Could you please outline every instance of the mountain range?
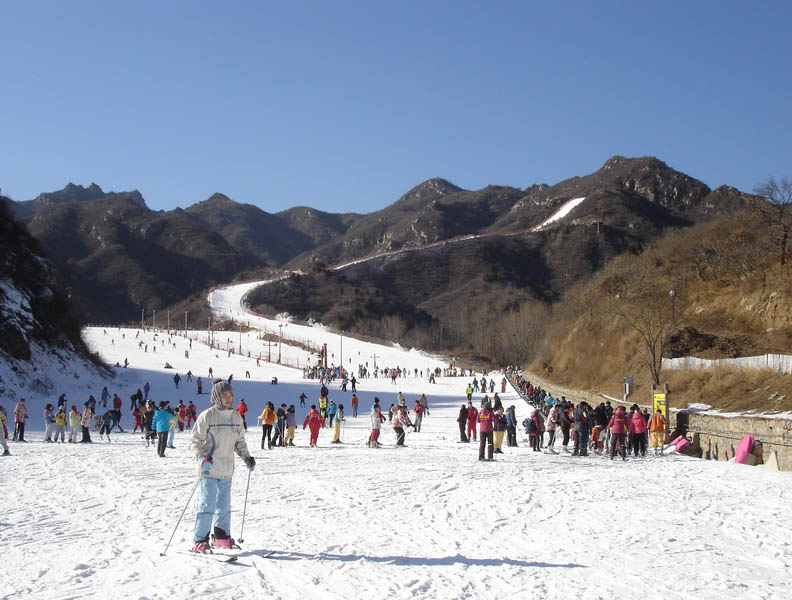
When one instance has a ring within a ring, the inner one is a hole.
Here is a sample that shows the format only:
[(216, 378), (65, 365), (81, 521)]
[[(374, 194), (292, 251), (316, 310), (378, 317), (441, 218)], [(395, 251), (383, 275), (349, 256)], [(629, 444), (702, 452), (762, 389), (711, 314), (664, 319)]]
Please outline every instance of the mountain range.
[[(217, 193), (185, 209), (151, 211), (138, 191), (105, 193), (96, 183), (85, 187), (72, 184), (29, 201), (10, 203), (16, 218), (24, 222), (57, 269), (82, 321), (115, 324), (140, 319), (141, 309), (163, 309), (215, 285), (287, 269), (317, 272), (327, 287), (330, 276), (337, 295), (376, 289), (390, 298), (389, 311), (403, 312), (407, 323), (430, 320), (448, 323), (469, 312), (470, 303), (486, 304), (492, 310), (503, 310), (531, 298), (553, 303), (567, 288), (601, 268), (610, 258), (631, 247), (639, 247), (671, 228), (682, 228), (737, 210), (752, 201), (752, 197), (726, 185), (715, 190), (654, 158), (613, 157), (593, 173), (551, 185), (539, 184), (525, 189), (492, 185), (471, 192), (440, 178), (425, 181), (388, 206), (371, 214), (333, 214), (301, 206), (273, 214)], [(374, 319), (382, 307), (372, 303), (370, 310), (348, 298), (318, 296), (324, 303), (291, 308), (300, 316), (311, 316), (349, 325), (356, 320)], [(564, 219), (532, 231), (571, 198), (585, 198)], [(290, 294), (276, 290), (255, 299), (255, 303), (274, 308)], [(377, 257), (334, 272), (331, 267), (367, 257)], [(362, 294), (370, 300), (377, 293)]]

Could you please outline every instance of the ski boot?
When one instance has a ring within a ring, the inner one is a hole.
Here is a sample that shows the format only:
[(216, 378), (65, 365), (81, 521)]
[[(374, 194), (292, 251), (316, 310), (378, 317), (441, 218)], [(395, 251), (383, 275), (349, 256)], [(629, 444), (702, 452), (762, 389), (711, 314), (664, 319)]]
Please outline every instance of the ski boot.
[(203, 554), (212, 552), (208, 540), (201, 540), (196, 542), (195, 542), (193, 550), (194, 552)]

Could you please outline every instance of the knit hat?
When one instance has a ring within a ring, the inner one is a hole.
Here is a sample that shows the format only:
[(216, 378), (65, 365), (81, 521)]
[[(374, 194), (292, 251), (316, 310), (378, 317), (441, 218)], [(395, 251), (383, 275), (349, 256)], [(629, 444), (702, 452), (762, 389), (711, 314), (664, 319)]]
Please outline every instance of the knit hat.
[(75, 411), (77, 410), (76, 405), (71, 405), (71, 410)]
[(223, 393), (228, 391), (233, 392), (231, 384), (220, 378), (216, 378), (213, 382), (213, 386), (211, 391), (210, 398), (213, 405), (220, 409), (225, 409), (221, 401), (221, 396)]

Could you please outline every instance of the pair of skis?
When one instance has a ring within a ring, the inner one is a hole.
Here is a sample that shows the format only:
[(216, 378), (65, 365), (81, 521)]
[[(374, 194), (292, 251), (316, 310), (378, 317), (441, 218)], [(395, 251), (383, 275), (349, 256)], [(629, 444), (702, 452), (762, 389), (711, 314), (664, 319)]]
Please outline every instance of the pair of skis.
[[(193, 550), (186, 551), (186, 553), (195, 557), (205, 558), (216, 562), (227, 563), (236, 563), (239, 557), (239, 554), (230, 554), (215, 552), (200, 553)], [(272, 550), (260, 556), (263, 558), (268, 558), (274, 555), (276, 551)]]

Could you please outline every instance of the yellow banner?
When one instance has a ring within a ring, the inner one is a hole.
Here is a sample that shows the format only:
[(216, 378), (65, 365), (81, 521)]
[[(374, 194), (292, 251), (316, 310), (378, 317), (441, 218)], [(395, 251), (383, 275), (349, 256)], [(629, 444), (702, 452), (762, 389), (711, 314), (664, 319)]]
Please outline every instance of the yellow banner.
[(656, 392), (652, 394), (653, 398), (653, 413), (659, 409), (664, 417), (668, 418), (667, 412), (666, 393)]

